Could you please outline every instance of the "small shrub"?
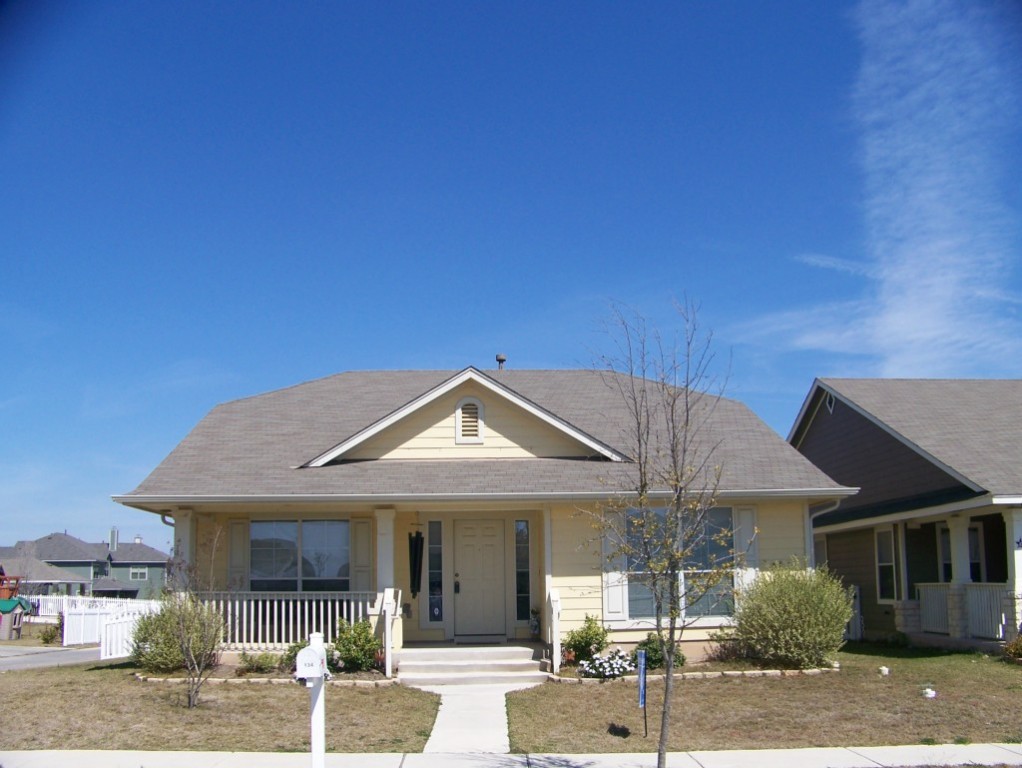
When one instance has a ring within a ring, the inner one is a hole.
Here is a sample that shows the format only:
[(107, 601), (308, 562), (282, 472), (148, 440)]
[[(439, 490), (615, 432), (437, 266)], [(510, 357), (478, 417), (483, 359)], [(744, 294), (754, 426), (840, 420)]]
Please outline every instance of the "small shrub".
[(57, 641), (58, 635), (58, 630), (57, 625), (47, 624), (40, 630), (39, 637), (40, 641), (45, 645), (52, 645)]
[(137, 622), (133, 636), (131, 660), (148, 673), (164, 673), (177, 671), (185, 668), (185, 662), (176, 631), (173, 617), (169, 611), (161, 611), (144, 615)]
[(596, 617), (586, 613), (583, 626), (572, 630), (567, 633), (563, 642), (563, 646), (566, 657), (570, 656), (578, 664), (592, 659), (606, 648), (608, 644), (608, 630), (600, 624)]
[(240, 655), (238, 673), (242, 675), (254, 673), (263, 674), (271, 672), (279, 667), (279, 660), (277, 655), (272, 653), (266, 652), (253, 655), (250, 655), (243, 651)]
[(707, 655), (709, 660), (719, 662), (729, 662), (747, 658), (747, 654), (741, 643), (739, 643), (732, 628), (727, 627), (710, 633), (710, 639), (714, 644), (709, 650)]
[(377, 651), (382, 647), (380, 640), (376, 637), (369, 620), (362, 620), (352, 624), (342, 621), (339, 627), (334, 649), (338, 655), (341, 667), (346, 671), (364, 671), (372, 669), (375, 665)]
[(595, 654), (591, 659), (580, 662), (578, 668), (580, 676), (589, 678), (610, 679), (617, 678), (635, 669), (635, 665), (627, 655), (616, 647), (605, 656)]
[[(632, 655), (632, 663), (637, 667), (637, 652), (643, 649), (646, 653), (646, 669), (659, 669), (665, 667), (665, 659), (661, 642), (655, 632), (650, 632), (645, 639), (638, 643), (636, 648)], [(676, 645), (674, 664), (676, 668), (683, 666), (686, 660), (684, 655)]]
[(1005, 656), (1015, 659), (1022, 659), (1022, 634), (1016, 636), (1013, 640), (1005, 644), (1003, 651)]
[(810, 570), (794, 558), (789, 564), (768, 569), (743, 593), (736, 606), (734, 618), (734, 638), (746, 655), (788, 667), (806, 668), (826, 665), (844, 643), (844, 629), (852, 614), (852, 591), (842, 585), (840, 579), (825, 568)]

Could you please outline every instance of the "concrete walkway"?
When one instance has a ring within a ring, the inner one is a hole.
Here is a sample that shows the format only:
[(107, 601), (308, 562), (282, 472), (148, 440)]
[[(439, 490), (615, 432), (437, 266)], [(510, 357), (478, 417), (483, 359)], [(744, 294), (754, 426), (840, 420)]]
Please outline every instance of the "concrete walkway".
[(421, 689), (441, 695), (441, 702), (431, 735), (424, 748), (424, 753), (431, 754), (448, 753), (476, 753), (507, 754), (510, 750), (507, 722), (506, 693), (533, 686), (528, 684), (515, 686), (492, 684), (488, 685), (459, 685), (425, 686)]
[[(1022, 745), (1017, 744), (955, 745), (803, 749), (793, 750), (755, 750), (671, 753), (668, 763), (671, 768), (869, 768), (919, 766), (1022, 766)], [(57, 765), (79, 768), (309, 768), (310, 755), (294, 753), (73, 751), (38, 751), (0, 752), (0, 764), (5, 768), (52, 768)], [(326, 768), (651, 768), (656, 765), (656, 754), (594, 754), (570, 755), (548, 754), (411, 754), (386, 753), (382, 754), (326, 754)]]

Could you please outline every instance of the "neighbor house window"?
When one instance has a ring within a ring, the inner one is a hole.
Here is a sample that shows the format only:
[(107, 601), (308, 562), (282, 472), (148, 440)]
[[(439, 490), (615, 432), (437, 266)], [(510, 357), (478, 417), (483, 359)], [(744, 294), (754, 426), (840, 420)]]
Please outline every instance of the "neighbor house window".
[(530, 591), (530, 544), (529, 523), (525, 520), (516, 520), (515, 525), (515, 562), (516, 584), (516, 619), (520, 621), (526, 621), (530, 619), (531, 604)]
[[(734, 556), (734, 528), (732, 508), (719, 507), (707, 510), (699, 522), (699, 529), (686, 536), (691, 542), (683, 571), (680, 575), (680, 587), (684, 602), (683, 609), (685, 616), (725, 616), (733, 613), (733, 598), (734, 582), (731, 570)], [(644, 533), (636, 517), (628, 520), (627, 573), (627, 607), (629, 619), (646, 619), (655, 617), (655, 595), (642, 577), (648, 573), (646, 559), (642, 554), (641, 541)], [(657, 531), (645, 531), (647, 537), (660, 535)], [(720, 580), (721, 568), (727, 571)], [(666, 603), (661, 609), (668, 610)]]
[(350, 591), (350, 550), (349, 525), (348, 521), (329, 520), (325, 521), (255, 521), (250, 524), (251, 589), (255, 591), (319, 591)]
[(455, 419), (456, 443), (463, 444), (475, 444), (483, 442), (484, 434), (483, 405), (477, 398), (465, 398), (458, 403)]
[(893, 601), (897, 599), (897, 573), (895, 557), (895, 537), (893, 528), (878, 529), (875, 534), (876, 544), (877, 596), (879, 601)]
[(131, 566), (129, 572), (129, 580), (134, 581), (144, 581), (148, 580), (148, 568), (144, 566), (139, 567), (135, 566)]

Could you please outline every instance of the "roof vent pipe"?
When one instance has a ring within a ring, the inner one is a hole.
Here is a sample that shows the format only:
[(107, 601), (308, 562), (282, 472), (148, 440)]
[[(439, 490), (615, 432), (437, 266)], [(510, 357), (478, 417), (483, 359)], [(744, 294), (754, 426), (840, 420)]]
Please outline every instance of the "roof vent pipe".
[(507, 360), (507, 356), (501, 353), (496, 354), (496, 361), (498, 365), (498, 370), (503, 370)]

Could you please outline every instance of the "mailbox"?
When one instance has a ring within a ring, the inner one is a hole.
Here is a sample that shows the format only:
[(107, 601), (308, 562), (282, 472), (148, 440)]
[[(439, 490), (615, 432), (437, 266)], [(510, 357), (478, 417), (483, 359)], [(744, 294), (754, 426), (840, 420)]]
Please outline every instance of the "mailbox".
[(315, 683), (313, 682), (330, 677), (327, 670), (325, 648), (310, 646), (300, 650), (297, 656), (295, 676), (297, 682), (311, 688)]

